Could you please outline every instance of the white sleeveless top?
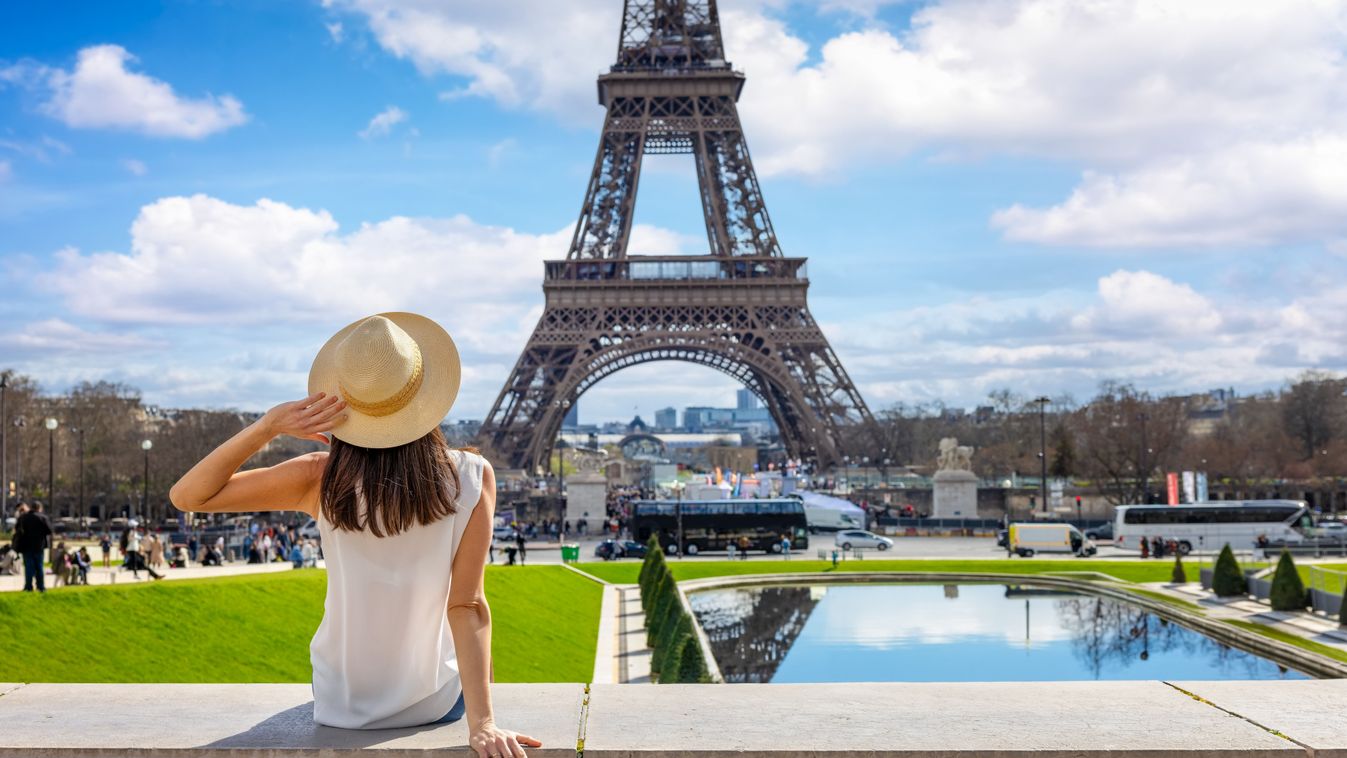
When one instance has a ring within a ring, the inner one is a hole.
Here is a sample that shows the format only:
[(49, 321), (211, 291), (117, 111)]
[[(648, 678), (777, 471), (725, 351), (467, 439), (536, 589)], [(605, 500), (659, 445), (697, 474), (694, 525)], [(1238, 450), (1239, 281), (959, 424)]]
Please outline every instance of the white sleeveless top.
[(456, 513), (428, 525), (414, 527), (395, 536), (376, 537), (369, 533), (337, 530), (319, 515), (318, 521), (328, 576), (324, 617), (311, 643), (315, 721), (322, 725), (351, 729), (394, 728), (426, 724), (445, 716), (462, 692), (453, 640), (446, 614), (452, 562), (469, 519), (481, 495), (484, 458), (457, 450), (449, 452), (461, 480)]

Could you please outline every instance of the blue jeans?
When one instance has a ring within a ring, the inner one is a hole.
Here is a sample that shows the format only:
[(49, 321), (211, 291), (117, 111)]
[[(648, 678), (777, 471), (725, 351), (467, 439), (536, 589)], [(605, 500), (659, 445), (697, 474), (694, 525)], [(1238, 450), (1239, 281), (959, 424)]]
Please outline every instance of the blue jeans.
[(24, 591), (32, 591), (35, 579), (37, 592), (45, 592), (43, 557), (44, 549), (33, 551), (27, 551), (22, 553), (25, 574)]
[(451, 723), (460, 719), (465, 715), (465, 706), (464, 697), (462, 691), (455, 703), (445, 715), (430, 724), (442, 724)]

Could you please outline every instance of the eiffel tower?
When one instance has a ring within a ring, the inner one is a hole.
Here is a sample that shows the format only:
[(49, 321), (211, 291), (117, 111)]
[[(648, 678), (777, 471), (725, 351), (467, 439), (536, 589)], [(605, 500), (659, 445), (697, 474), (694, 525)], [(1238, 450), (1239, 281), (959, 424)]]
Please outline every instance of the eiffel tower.
[[(681, 361), (712, 367), (743, 383), (762, 400), (776, 422), (787, 454), (828, 466), (860, 450), (856, 429), (873, 429), (873, 417), (807, 307), (806, 259), (784, 257), (773, 229), (750, 158), (736, 106), (746, 78), (725, 60), (715, 0), (626, 0), (616, 63), (598, 79), (598, 99), (607, 111), (600, 144), (567, 258), (545, 262), (545, 310), (483, 425), (478, 441), (503, 464), (533, 472), (546, 463), (566, 413), (584, 392), (615, 371), (650, 361)], [(642, 159), (647, 154), (691, 154), (694, 158), (709, 245), (706, 255), (654, 256), (628, 250)]]

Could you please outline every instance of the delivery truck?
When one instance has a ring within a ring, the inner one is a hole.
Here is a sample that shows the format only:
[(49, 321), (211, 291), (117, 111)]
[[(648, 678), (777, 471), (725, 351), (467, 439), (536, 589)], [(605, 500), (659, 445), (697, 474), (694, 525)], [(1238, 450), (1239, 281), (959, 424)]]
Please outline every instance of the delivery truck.
[(1007, 550), (1022, 557), (1030, 557), (1038, 553), (1064, 553), (1082, 557), (1096, 555), (1097, 547), (1093, 541), (1087, 538), (1074, 525), (1063, 523), (1011, 523), (1008, 529)]

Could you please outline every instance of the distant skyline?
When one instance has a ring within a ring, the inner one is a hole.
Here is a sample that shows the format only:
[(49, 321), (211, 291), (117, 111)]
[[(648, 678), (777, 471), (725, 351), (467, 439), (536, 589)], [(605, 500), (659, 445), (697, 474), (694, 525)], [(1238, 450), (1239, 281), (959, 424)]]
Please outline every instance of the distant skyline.
[[(872, 409), (936, 399), (973, 408), (995, 389), (1089, 399), (1102, 379), (1118, 379), (1161, 394), (1233, 387), (1243, 395), (1278, 386), (1304, 369), (1347, 369), (1347, 67), (1347, 1), (981, 0), (721, 0), (727, 57), (748, 77), (740, 107), (769, 210), (786, 255), (809, 257), (810, 307)], [(303, 394), (309, 361), (325, 339), (349, 321), (380, 310), (422, 311), (450, 329), (464, 358), (464, 387), (450, 419), (482, 419), (541, 311), (541, 261), (565, 256), (603, 118), (593, 80), (613, 62), (621, 0), (463, 2), (428, 0), (91, 4), (56, 0), (0, 6), (0, 365), (34, 376), (50, 392), (101, 379), (131, 383), (154, 405), (259, 410)], [(734, 406), (737, 383), (707, 368), (659, 362), (623, 370), (580, 398), (582, 421), (645, 418), (664, 406)], [(653, 156), (641, 178), (632, 251), (695, 254), (707, 246), (689, 157)]]

